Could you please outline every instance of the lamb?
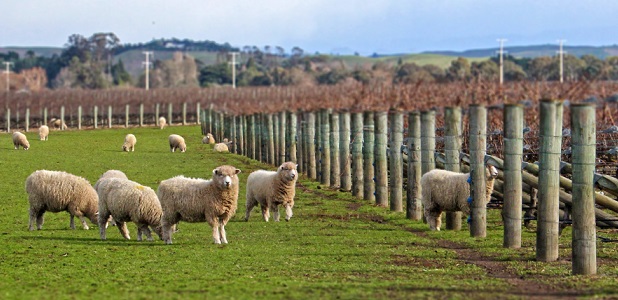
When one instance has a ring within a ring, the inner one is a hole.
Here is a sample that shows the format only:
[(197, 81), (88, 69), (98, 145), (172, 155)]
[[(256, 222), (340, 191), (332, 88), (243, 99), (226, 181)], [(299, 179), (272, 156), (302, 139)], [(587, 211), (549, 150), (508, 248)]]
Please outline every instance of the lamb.
[(39, 136), (41, 141), (46, 141), (48, 140), (49, 128), (47, 125), (41, 125), (39, 128)]
[(55, 129), (60, 129), (65, 130), (67, 129), (67, 125), (66, 124), (63, 120), (54, 118), (52, 118), (49, 123), (50, 126)]
[(159, 125), (160, 129), (164, 129), (164, 128), (166, 125), (166, 121), (165, 117), (160, 117), (159, 120)]
[(166, 244), (172, 244), (172, 233), (176, 224), (180, 221), (193, 222), (208, 222), (213, 230), (212, 236), (215, 244), (228, 243), (226, 235), (225, 226), (235, 213), (237, 208), (239, 188), (239, 182), (237, 174), (242, 171), (232, 166), (222, 165), (213, 170), (213, 178), (208, 180), (178, 176), (162, 181), (158, 188), (158, 195), (163, 211), (161, 221), (163, 229), (162, 235)]
[(12, 139), (15, 151), (16, 150), (18, 150), (21, 146), (24, 150), (28, 150), (30, 146), (26, 136), (23, 133), (19, 132), (14, 132), (12, 135)]
[(186, 150), (186, 144), (184, 139), (181, 135), (173, 134), (168, 137), (171, 152), (175, 152), (178, 148), (181, 152), (185, 152)]
[(127, 134), (125, 137), (124, 143), (122, 146), (122, 150), (125, 151), (129, 152), (130, 151), (134, 151), (135, 146), (136, 142), (136, 138), (135, 135), (131, 134)]
[(105, 178), (98, 181), (97, 191), (99, 198), (98, 208), (99, 208), (98, 222), (100, 230), (100, 236), (102, 240), (106, 240), (106, 227), (108, 220), (112, 215), (122, 236), (126, 239), (130, 239), (130, 237), (126, 222), (132, 221), (138, 226), (137, 236), (137, 240), (142, 242), (142, 234), (145, 234), (148, 241), (153, 241), (149, 227), (161, 238), (161, 220), (162, 210), (161, 205), (155, 192), (151, 188), (127, 179), (117, 178)]
[(229, 152), (229, 148), (228, 148), (227, 144), (223, 143), (218, 143), (214, 145), (214, 151), (219, 152)]
[(47, 211), (53, 212), (68, 211), (70, 215), (70, 228), (75, 230), (74, 217), (77, 216), (81, 221), (84, 229), (90, 229), (85, 220), (86, 216), (93, 224), (97, 224), (98, 195), (87, 179), (61, 171), (37, 170), (27, 177), (25, 184), (25, 188), (27, 193), (30, 206), (29, 213), (29, 230), (34, 230), (34, 223), (36, 219), (37, 230), (40, 230), (44, 222), (44, 213)]
[(212, 134), (208, 133), (202, 140), (202, 143), (205, 144), (215, 144), (215, 140)]
[(295, 189), (295, 184), (298, 177), (297, 166), (294, 162), (285, 162), (275, 171), (258, 170), (251, 173), (247, 178), (246, 195), (246, 208), (245, 221), (248, 221), (252, 209), (259, 203), (261, 208), (264, 220), (268, 222), (270, 215), (272, 209), (274, 221), (279, 222), (279, 213), (278, 206), (281, 205), (286, 210), (286, 221), (289, 221), (293, 214), (292, 209), (294, 205)]
[[(440, 230), (441, 222), (441, 215), (443, 211), (461, 211), (467, 215), (470, 213), (470, 205), (468, 201), (470, 194), (470, 185), (468, 181), (470, 177), (470, 172), (465, 174), (443, 170), (435, 169), (428, 172), (421, 177), (422, 201), (424, 209), (424, 214), (431, 230)], [(488, 203), (493, 189), (494, 181), (498, 174), (497, 170), (494, 166), (488, 165), (486, 169), (486, 197)]]

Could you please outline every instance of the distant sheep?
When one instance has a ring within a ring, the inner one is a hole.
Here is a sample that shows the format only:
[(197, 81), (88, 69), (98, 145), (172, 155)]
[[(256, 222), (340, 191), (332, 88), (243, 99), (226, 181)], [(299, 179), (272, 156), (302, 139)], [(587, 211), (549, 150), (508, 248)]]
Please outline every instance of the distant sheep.
[(297, 166), (294, 162), (285, 162), (275, 171), (258, 170), (251, 173), (247, 178), (246, 195), (246, 211), (245, 220), (248, 221), (252, 209), (259, 203), (264, 220), (268, 222), (270, 215), (272, 209), (274, 221), (279, 221), (279, 205), (285, 208), (286, 214), (285, 221), (289, 221), (293, 214), (292, 209), (294, 205), (295, 189), (295, 184), (298, 177)]
[(125, 151), (129, 152), (130, 151), (134, 151), (136, 142), (136, 139), (135, 135), (131, 134), (127, 134), (125, 137), (124, 142), (122, 146), (122, 150)]
[(224, 143), (219, 143), (215, 144), (213, 149), (217, 152), (229, 152), (229, 150), (228, 146)]
[(52, 118), (49, 123), (49, 126), (56, 130), (58, 129), (65, 130), (67, 129), (67, 125), (66, 124), (63, 120), (54, 118)]
[[(424, 209), (424, 214), (431, 230), (440, 230), (441, 222), (441, 215), (443, 211), (453, 212), (460, 211), (467, 216), (470, 212), (470, 205), (467, 200), (470, 196), (470, 184), (468, 181), (470, 177), (470, 173), (460, 173), (437, 169), (435, 169), (424, 174), (421, 178), (422, 202)], [(486, 197), (488, 203), (494, 186), (494, 181), (498, 174), (497, 170), (494, 166), (488, 165), (486, 169)]]
[(70, 228), (75, 230), (74, 219), (76, 215), (81, 221), (84, 229), (89, 229), (85, 217), (91, 220), (93, 224), (97, 224), (98, 195), (87, 179), (75, 175), (60, 171), (37, 170), (28, 176), (25, 183), (25, 187), (30, 205), (29, 214), (29, 230), (34, 230), (34, 222), (36, 221), (37, 229), (41, 229), (44, 222), (44, 213), (47, 211), (53, 212), (68, 211), (70, 215)]
[(210, 133), (209, 133), (202, 139), (202, 143), (205, 144), (215, 144), (215, 140), (213, 135)]
[(166, 125), (166, 121), (165, 117), (160, 117), (159, 120), (159, 125), (160, 129), (164, 129), (164, 128)]
[(97, 187), (97, 191), (99, 198), (99, 210), (98, 221), (101, 239), (106, 241), (106, 227), (109, 218), (113, 216), (121, 234), (126, 239), (130, 239), (130, 237), (126, 222), (133, 222), (138, 226), (137, 240), (142, 241), (142, 234), (146, 235), (148, 241), (153, 241), (149, 227), (161, 238), (161, 219), (162, 211), (160, 203), (156, 194), (151, 188), (127, 179), (117, 178), (105, 178), (100, 180)]
[(209, 180), (189, 178), (179, 176), (164, 180), (160, 184), (157, 192), (163, 211), (162, 221), (163, 233), (163, 240), (168, 244), (172, 244), (172, 233), (175, 226), (179, 221), (194, 222), (207, 222), (213, 229), (213, 238), (215, 244), (227, 243), (225, 227), (227, 223), (236, 212), (239, 188), (239, 182), (237, 174), (242, 171), (232, 166), (224, 165), (213, 170), (213, 178)]
[(173, 134), (168, 137), (171, 152), (175, 152), (177, 149), (184, 153), (186, 150), (186, 144), (184, 139), (181, 135)]
[(41, 141), (47, 141), (48, 139), (49, 131), (49, 127), (46, 125), (41, 125), (39, 128), (39, 136)]
[(14, 132), (12, 135), (12, 139), (15, 151), (16, 150), (18, 150), (21, 146), (24, 150), (28, 150), (30, 146), (26, 136), (23, 133), (19, 132)]

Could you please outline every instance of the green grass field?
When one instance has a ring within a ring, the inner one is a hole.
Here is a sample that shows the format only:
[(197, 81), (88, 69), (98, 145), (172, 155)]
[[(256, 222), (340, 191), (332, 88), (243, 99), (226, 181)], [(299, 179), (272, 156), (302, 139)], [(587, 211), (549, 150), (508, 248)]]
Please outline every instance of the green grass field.
[[(27, 151), (13, 149), (9, 134), (0, 134), (0, 299), (274, 299), (481, 299), (574, 296), (618, 297), (618, 245), (614, 243), (598, 243), (599, 276), (571, 276), (569, 227), (560, 238), (560, 261), (551, 263), (536, 263), (534, 250), (535, 232), (524, 229), (522, 250), (502, 249), (502, 228), (498, 210), (489, 210), (487, 239), (472, 239), (467, 231), (429, 232), (426, 224), (405, 219), (405, 213), (396, 213), (319, 185), (303, 176), (298, 184), (294, 216), (290, 222), (264, 222), (256, 209), (248, 222), (244, 222), (244, 184), (249, 173), (257, 169), (274, 167), (237, 155), (215, 153), (210, 145), (202, 145), (200, 130), (197, 126), (173, 127), (163, 129), (147, 128), (51, 132), (49, 141), (40, 142), (34, 132), (27, 133), (32, 147)], [(229, 245), (213, 245), (210, 227), (205, 223), (181, 223), (172, 245), (166, 245), (158, 239), (154, 242), (136, 242), (136, 226), (129, 224), (132, 240), (124, 240), (115, 228), (109, 227), (106, 241), (99, 240), (98, 226), (92, 225), (90, 230), (69, 230), (69, 213), (46, 213), (42, 231), (28, 231), (28, 202), (24, 187), (26, 176), (38, 169), (61, 170), (85, 177), (92, 183), (109, 168), (122, 170), (133, 180), (156, 189), (160, 181), (178, 175), (208, 178), (215, 166), (229, 164), (241, 169), (239, 208), (236, 215), (226, 227)], [(186, 153), (170, 153), (166, 137), (172, 133), (183, 135), (189, 145)], [(137, 135), (136, 151), (132, 153), (121, 152), (121, 145), (127, 132)], [(605, 230), (598, 235), (617, 239), (617, 231)]]

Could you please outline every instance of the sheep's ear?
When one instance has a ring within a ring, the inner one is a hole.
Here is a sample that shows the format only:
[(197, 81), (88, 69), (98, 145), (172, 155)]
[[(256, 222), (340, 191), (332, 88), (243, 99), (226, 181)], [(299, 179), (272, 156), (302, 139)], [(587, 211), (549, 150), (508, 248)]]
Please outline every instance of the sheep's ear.
[(217, 169), (213, 169), (213, 174), (218, 175), (218, 171), (220, 171), (216, 168)]
[(295, 166), (296, 170), (298, 168), (298, 164), (296, 164)]
[(241, 173), (241, 170), (239, 169), (235, 169), (235, 174), (237, 174)]

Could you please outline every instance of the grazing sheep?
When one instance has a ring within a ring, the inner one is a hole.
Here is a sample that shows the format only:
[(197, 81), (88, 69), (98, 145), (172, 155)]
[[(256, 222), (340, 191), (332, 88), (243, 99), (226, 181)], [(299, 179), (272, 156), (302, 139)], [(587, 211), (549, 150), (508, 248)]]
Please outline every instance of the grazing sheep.
[(37, 229), (41, 229), (44, 222), (44, 213), (47, 211), (53, 212), (68, 211), (70, 215), (70, 228), (75, 230), (74, 219), (76, 215), (81, 221), (84, 229), (90, 229), (86, 223), (85, 217), (91, 220), (93, 224), (97, 224), (98, 195), (87, 179), (75, 175), (60, 171), (37, 170), (28, 176), (25, 183), (25, 187), (30, 205), (29, 214), (29, 230), (34, 230), (34, 223), (36, 219)]
[(219, 152), (229, 152), (229, 150), (228, 146), (224, 143), (218, 143), (214, 145), (214, 151)]
[(52, 118), (49, 123), (49, 126), (57, 130), (58, 129), (66, 130), (67, 129), (67, 125), (66, 124), (63, 120), (54, 118)]
[(98, 181), (97, 191), (99, 198), (99, 209), (98, 222), (100, 230), (100, 236), (102, 240), (106, 240), (106, 226), (110, 217), (113, 217), (122, 236), (126, 239), (130, 239), (130, 237), (126, 222), (132, 221), (138, 226), (137, 240), (142, 242), (142, 234), (145, 234), (148, 241), (153, 241), (149, 227), (161, 238), (161, 219), (162, 211), (160, 203), (156, 194), (151, 188), (127, 179), (117, 178), (105, 178)]
[(171, 152), (175, 152), (178, 148), (181, 152), (185, 152), (186, 150), (186, 144), (184, 139), (181, 135), (173, 134), (168, 137)]
[(238, 175), (242, 171), (232, 166), (224, 165), (213, 170), (213, 178), (209, 180), (190, 178), (179, 176), (164, 180), (160, 184), (157, 192), (164, 213), (161, 220), (163, 229), (163, 240), (168, 244), (172, 244), (172, 233), (176, 224), (180, 221), (193, 222), (208, 222), (213, 229), (213, 238), (215, 244), (227, 243), (225, 225), (235, 213), (237, 206), (239, 186)]
[(49, 131), (49, 127), (46, 125), (41, 125), (39, 128), (39, 136), (41, 141), (45, 141), (48, 140)]
[(215, 144), (215, 140), (213, 135), (210, 133), (209, 133), (202, 139), (202, 143), (205, 144)]
[(124, 143), (122, 146), (122, 150), (125, 151), (129, 152), (130, 151), (134, 151), (135, 146), (136, 142), (136, 138), (135, 135), (131, 134), (127, 134), (125, 137)]
[(259, 203), (261, 208), (264, 220), (268, 222), (270, 215), (269, 211), (272, 210), (274, 221), (279, 222), (279, 211), (278, 206), (281, 205), (286, 210), (286, 221), (289, 221), (293, 214), (292, 209), (294, 205), (295, 185), (298, 176), (296, 163), (290, 162), (285, 162), (275, 171), (258, 170), (251, 173), (247, 178), (246, 195), (246, 211), (245, 220), (248, 221), (252, 209)]
[[(96, 191), (98, 188), (98, 186), (103, 179), (114, 178), (127, 179), (128, 181), (128, 178), (124, 172), (117, 170), (109, 170), (105, 172), (105, 173), (101, 175), (93, 187)], [(110, 216), (106, 225), (106, 227), (109, 225), (116, 226), (116, 222), (114, 221), (113, 217)]]
[[(470, 173), (460, 173), (437, 169), (428, 172), (421, 177), (422, 202), (424, 209), (424, 214), (431, 230), (440, 230), (441, 222), (441, 215), (444, 210), (449, 212), (460, 211), (467, 215), (470, 213), (470, 206), (468, 199), (470, 196), (470, 184), (468, 181), (470, 177)], [(498, 174), (497, 170), (494, 166), (488, 165), (486, 169), (486, 197), (488, 203), (493, 190), (494, 180)]]
[(166, 121), (165, 117), (160, 117), (159, 120), (159, 125), (160, 129), (164, 129), (164, 128), (166, 125)]
[(20, 146), (25, 150), (28, 150), (30, 146), (26, 136), (22, 133), (20, 132), (14, 132), (12, 135), (12, 139), (15, 151), (16, 150), (18, 150)]

